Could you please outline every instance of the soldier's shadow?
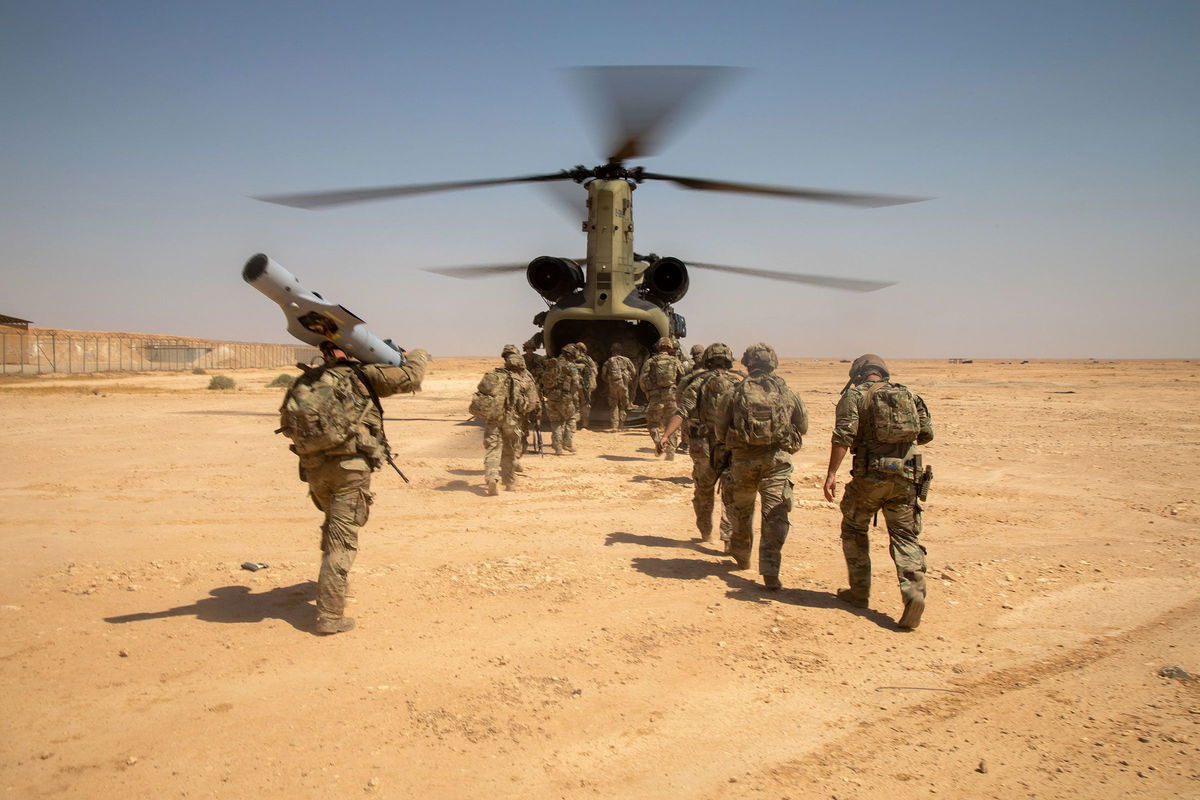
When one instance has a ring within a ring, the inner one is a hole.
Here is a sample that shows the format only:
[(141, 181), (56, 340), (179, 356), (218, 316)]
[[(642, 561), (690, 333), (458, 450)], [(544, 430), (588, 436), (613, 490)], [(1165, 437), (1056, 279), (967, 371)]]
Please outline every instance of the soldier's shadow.
[(624, 456), (609, 454), (600, 454), (596, 457), (607, 460), (623, 462), (638, 461), (646, 461), (647, 459), (643, 457), (629, 456)]
[(280, 587), (257, 593), (247, 586), (235, 585), (219, 587), (210, 591), (208, 596), (192, 604), (156, 611), (134, 613), (103, 618), (111, 625), (182, 616), (194, 616), (201, 621), (217, 623), (257, 623), (267, 619), (278, 619), (286, 622), (299, 631), (313, 632), (314, 614), (312, 603), (316, 593), (316, 582), (307, 581), (290, 586)]
[(696, 549), (702, 550), (695, 542), (684, 541), (661, 536), (643, 535), (626, 532), (613, 532), (606, 535), (605, 546), (611, 546), (615, 544), (634, 544), (653, 547)]
[(635, 475), (629, 479), (633, 482), (637, 482), (641, 483), (648, 482), (667, 482), (679, 485), (685, 485), (689, 486), (693, 484), (692, 478), (687, 476), (675, 476), (663, 477), (643, 475)]
[(822, 609), (832, 609), (863, 618), (889, 630), (897, 629), (895, 622), (888, 616), (872, 609), (861, 609), (843, 604), (833, 593), (797, 588), (786, 588), (769, 593), (761, 583), (737, 573), (729, 562), (713, 562), (684, 558), (661, 558), (639, 557), (632, 560), (632, 566), (639, 571), (652, 577), (682, 580), (698, 580), (713, 576), (720, 578), (728, 587), (725, 596), (729, 599), (763, 605), (773, 602)]
[(487, 496), (486, 488), (469, 482), (465, 480), (453, 480), (439, 486), (433, 488), (437, 491), (451, 491), (466, 492), (474, 494), (478, 496)]
[(457, 468), (455, 469), (451, 469), (445, 470), (450, 474), (464, 476), (481, 476), (485, 474), (483, 469), (465, 469)]

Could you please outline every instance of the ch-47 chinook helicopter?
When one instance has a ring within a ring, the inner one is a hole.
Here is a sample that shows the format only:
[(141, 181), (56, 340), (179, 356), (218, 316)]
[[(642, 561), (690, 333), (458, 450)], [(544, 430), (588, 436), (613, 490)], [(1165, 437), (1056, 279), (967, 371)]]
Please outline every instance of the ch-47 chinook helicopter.
[(686, 322), (672, 307), (689, 289), (689, 267), (860, 292), (874, 291), (892, 283), (692, 262), (669, 256), (635, 254), (632, 192), (645, 181), (667, 181), (688, 189), (791, 198), (864, 207), (896, 205), (926, 199), (741, 183), (665, 174), (626, 165), (627, 160), (652, 154), (666, 129), (736, 70), (718, 67), (598, 67), (573, 70), (602, 106), (601, 120), (609, 129), (606, 163), (593, 167), (578, 166), (551, 173), (513, 177), (265, 196), (255, 199), (309, 210), (380, 199), (508, 184), (562, 182), (581, 184), (587, 192), (586, 259), (540, 256), (527, 263), (437, 268), (429, 271), (466, 279), (525, 270), (528, 282), (550, 306), (534, 320), (548, 356), (557, 355), (566, 344), (583, 341), (598, 360), (606, 359), (614, 343), (639, 364), (660, 337), (685, 337)]

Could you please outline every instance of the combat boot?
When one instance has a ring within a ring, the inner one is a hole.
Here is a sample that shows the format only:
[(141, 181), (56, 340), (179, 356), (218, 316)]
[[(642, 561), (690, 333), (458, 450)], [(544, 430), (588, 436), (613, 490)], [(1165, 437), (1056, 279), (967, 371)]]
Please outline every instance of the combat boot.
[(497, 481), (492, 481), (487, 481), (486, 487), (486, 491), (488, 496), (497, 496), (499, 493)]
[(355, 628), (355, 621), (352, 617), (326, 617), (318, 618), (315, 627), (315, 632), (320, 635), (331, 635), (350, 631)]
[(764, 586), (767, 591), (778, 591), (782, 589), (782, 584), (778, 575), (771, 574), (771, 575), (764, 574), (763, 577)]
[(868, 608), (869, 602), (867, 598), (855, 592), (851, 589), (838, 589), (836, 595), (839, 600), (849, 605), (859, 608)]

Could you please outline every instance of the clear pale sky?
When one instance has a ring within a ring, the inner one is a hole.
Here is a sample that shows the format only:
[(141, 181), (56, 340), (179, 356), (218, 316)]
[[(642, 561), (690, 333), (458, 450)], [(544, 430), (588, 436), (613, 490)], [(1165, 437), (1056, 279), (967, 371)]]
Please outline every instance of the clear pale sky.
[(420, 267), (527, 261), (539, 254), (583, 255), (584, 235), (534, 186), (499, 187), (308, 212), (256, 202), (249, 195), (541, 173), (601, 161), (600, 145), (562, 67), (616, 64), (716, 64), (751, 68), (656, 156), (633, 162), (667, 173), (733, 180), (935, 197), (924, 203), (871, 210), (699, 192), (646, 182), (634, 193), (638, 249), (714, 263), (899, 281), (899, 285), (864, 296), (697, 271), (678, 310), (689, 319), (690, 341), (772, 342), (783, 355), (848, 357), (870, 350), (892, 357), (1197, 357), (1200, 342), (1200, 3), (1158, 1), (844, 2), (458, 2), (73, 2), (0, 0), (0, 312), (50, 327), (135, 331), (254, 341), (289, 342), (280, 310), (240, 280), (241, 265), (254, 252), (267, 252), (312, 288), (363, 316), (378, 334), (443, 355), (488, 354), (532, 334), (531, 317), (545, 306), (520, 275), (468, 282), (426, 273)]

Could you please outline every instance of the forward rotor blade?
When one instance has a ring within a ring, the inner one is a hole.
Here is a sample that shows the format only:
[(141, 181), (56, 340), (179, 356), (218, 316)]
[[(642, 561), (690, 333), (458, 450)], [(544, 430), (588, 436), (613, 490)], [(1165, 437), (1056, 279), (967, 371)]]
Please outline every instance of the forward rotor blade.
[(775, 196), (864, 207), (883, 207), (924, 201), (930, 198), (844, 192), (798, 187), (786, 187), (677, 176), (658, 173), (643, 172), (641, 178), (670, 181), (689, 189)]
[(563, 180), (571, 180), (570, 176), (563, 172), (507, 178), (405, 185), (307, 193), (258, 196), (252, 198), (260, 201), (304, 209), (313, 209), (406, 196), (508, 184), (529, 183)]
[(869, 292), (895, 285), (895, 282), (888, 282), (788, 272), (702, 263), (686, 261), (688, 267), (711, 270), (811, 285), (856, 292)]
[(599, 126), (608, 129), (605, 144), (609, 160), (617, 162), (651, 154), (659, 148), (668, 130), (696, 112), (724, 84), (741, 71), (735, 68), (708, 66), (612, 66), (576, 68), (571, 71)]

